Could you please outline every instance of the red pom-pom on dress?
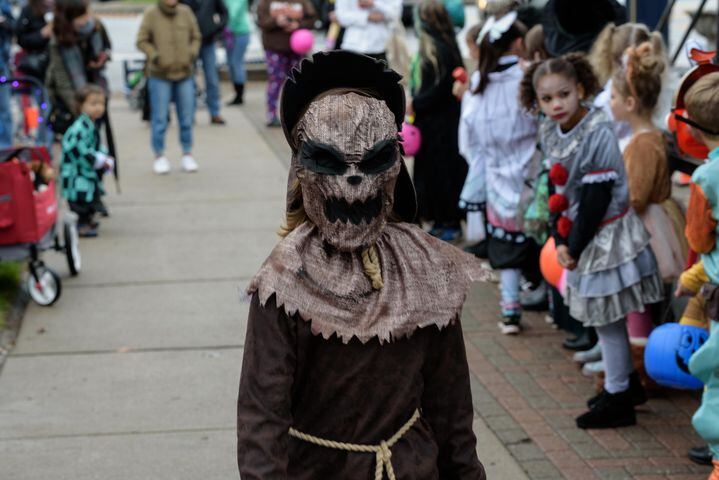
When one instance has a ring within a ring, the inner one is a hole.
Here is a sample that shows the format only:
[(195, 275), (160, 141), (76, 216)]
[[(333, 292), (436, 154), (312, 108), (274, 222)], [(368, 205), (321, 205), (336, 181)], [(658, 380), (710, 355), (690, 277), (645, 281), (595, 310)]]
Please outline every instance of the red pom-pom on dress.
[(573, 223), (568, 217), (563, 216), (558, 219), (557, 224), (557, 231), (562, 237), (567, 238), (571, 230)]
[(557, 186), (564, 186), (568, 179), (569, 174), (566, 168), (562, 165), (556, 162), (550, 169), (549, 174), (549, 178), (552, 183)]
[(561, 194), (552, 194), (549, 198), (548, 203), (549, 209), (551, 213), (558, 213), (562, 212), (567, 209), (569, 205), (568, 200), (566, 196)]

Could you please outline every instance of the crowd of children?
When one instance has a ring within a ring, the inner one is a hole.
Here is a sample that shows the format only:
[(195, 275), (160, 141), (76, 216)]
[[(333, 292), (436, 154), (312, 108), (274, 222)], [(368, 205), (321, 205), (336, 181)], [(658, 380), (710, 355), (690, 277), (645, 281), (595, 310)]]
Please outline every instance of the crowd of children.
[[(486, 19), (483, 24), (469, 29), (466, 37), (475, 72), (448, 85), (448, 79), (456, 65), (456, 43), (442, 32), (449, 21), (443, 8), (431, 0), (420, 4), (420, 50), (414, 71), (411, 105), (423, 138), (415, 173), (421, 218), (433, 226), (431, 233), (448, 240), (456, 240), (457, 216), (450, 208), (435, 209), (447, 203), (441, 192), (452, 197), (466, 218), (468, 250), (487, 259), (500, 272), (501, 330), (508, 334), (521, 333), (520, 283), (523, 278), (537, 283), (539, 276), (539, 251), (548, 235), (556, 245), (556, 259), (565, 271), (561, 289), (553, 289), (553, 316), (578, 322), (598, 339), (596, 347), (575, 357), (604, 372), (604, 388), (587, 402), (589, 409), (575, 420), (579, 428), (609, 428), (636, 424), (635, 406), (648, 401), (632, 350), (643, 348), (652, 329), (656, 326), (686, 265), (689, 247), (701, 255), (704, 284), (702, 300), (691, 308), (707, 308), (713, 335), (692, 361), (692, 371), (708, 385), (694, 423), (716, 457), (719, 452), (716, 329), (719, 270), (719, 249), (716, 244), (719, 192), (717, 162), (719, 151), (719, 74), (709, 75), (697, 82), (686, 96), (689, 124), (710, 151), (707, 163), (695, 171), (687, 214), (673, 198), (664, 133), (657, 126), (657, 109), (666, 97), (667, 62), (662, 37), (640, 24), (609, 25), (600, 32), (589, 54), (578, 52), (549, 58), (540, 24), (528, 30), (513, 11)], [(446, 129), (458, 125), (458, 150), (469, 166), (462, 190), (450, 187), (462, 169), (454, 165), (455, 144), (445, 139)], [(545, 220), (546, 232), (537, 232), (528, 221), (529, 210)], [(698, 294), (700, 284), (695, 277), (691, 286), (677, 288), (676, 294)], [(458, 109), (449, 99), (450, 91), (461, 102)], [(439, 141), (444, 146), (441, 156), (433, 152)], [(719, 465), (715, 462), (714, 478), (719, 478)]]

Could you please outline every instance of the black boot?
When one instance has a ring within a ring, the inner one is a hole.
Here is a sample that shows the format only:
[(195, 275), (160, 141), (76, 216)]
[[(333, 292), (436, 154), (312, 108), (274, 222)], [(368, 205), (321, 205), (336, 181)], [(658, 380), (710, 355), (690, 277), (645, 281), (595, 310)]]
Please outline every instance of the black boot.
[(628, 391), (612, 394), (605, 392), (600, 397), (591, 409), (577, 418), (576, 423), (577, 427), (583, 429), (595, 429), (614, 428), (633, 425), (636, 424), (636, 414)]
[(235, 98), (226, 105), (232, 106), (235, 105), (242, 105), (244, 102), (244, 84), (234, 84), (235, 92)]
[(708, 446), (702, 446), (700, 447), (693, 447), (689, 449), (688, 454), (688, 458), (693, 462), (702, 465), (712, 465), (712, 455), (710, 450)]
[[(627, 391), (628, 397), (630, 398), (632, 406), (638, 406), (646, 403), (648, 399), (645, 391), (641, 383), (638, 373), (635, 371), (629, 375), (629, 387)], [(604, 389), (598, 394), (587, 401), (587, 406), (592, 409), (602, 396), (608, 394)]]
[(563, 348), (574, 351), (585, 351), (590, 349), (596, 344), (597, 340), (595, 331), (591, 328), (586, 328), (582, 334), (576, 337), (566, 339), (563, 343)]

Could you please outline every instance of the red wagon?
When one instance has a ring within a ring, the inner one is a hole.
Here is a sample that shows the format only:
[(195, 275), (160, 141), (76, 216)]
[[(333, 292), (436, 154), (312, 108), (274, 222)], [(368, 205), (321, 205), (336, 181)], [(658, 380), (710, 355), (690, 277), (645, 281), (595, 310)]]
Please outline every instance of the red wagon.
[[(58, 198), (54, 179), (45, 180), (37, 173), (52, 163), (48, 149), (43, 144), (42, 135), (34, 142), (39, 145), (20, 145), (0, 150), (0, 261), (29, 261), (29, 274), (27, 280), (27, 290), (33, 300), (40, 305), (49, 306), (56, 302), (61, 292), (60, 275), (44, 264), (40, 256), (43, 251), (53, 249), (65, 254), (71, 275), (78, 275), (81, 265), (76, 220), (73, 214), (60, 215)], [(37, 114), (44, 101), (44, 88), (24, 79), (18, 82), (12, 79), (13, 97), (18, 96), (20, 101), (12, 105), (16, 141), (29, 142), (28, 132), (43, 130), (43, 117)], [(41, 92), (41, 99), (36, 99), (34, 94)], [(28, 115), (32, 124), (28, 130)]]

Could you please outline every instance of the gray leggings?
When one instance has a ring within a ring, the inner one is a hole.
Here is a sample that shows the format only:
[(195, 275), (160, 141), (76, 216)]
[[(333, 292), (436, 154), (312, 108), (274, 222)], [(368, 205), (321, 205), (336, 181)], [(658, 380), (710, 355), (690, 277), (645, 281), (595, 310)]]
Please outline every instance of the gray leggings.
[(605, 368), (605, 390), (612, 394), (625, 391), (629, 388), (629, 376), (634, 369), (632, 362), (626, 325), (626, 320), (623, 319), (607, 325), (596, 328)]

